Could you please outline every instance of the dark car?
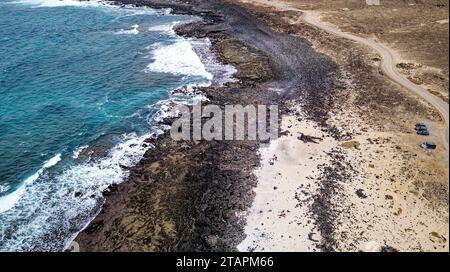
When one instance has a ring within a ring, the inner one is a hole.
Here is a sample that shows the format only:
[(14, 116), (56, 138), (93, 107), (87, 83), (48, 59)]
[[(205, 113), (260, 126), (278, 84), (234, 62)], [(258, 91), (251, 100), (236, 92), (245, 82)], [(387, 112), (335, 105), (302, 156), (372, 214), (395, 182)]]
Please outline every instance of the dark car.
[(423, 142), (420, 146), (425, 149), (436, 149), (437, 147), (437, 145), (435, 143), (431, 142)]
[(416, 124), (415, 129), (416, 130), (427, 130), (427, 126), (425, 125), (420, 125)]
[(419, 135), (426, 136), (430, 135), (429, 131), (425, 129), (426, 130), (417, 130), (417, 134)]

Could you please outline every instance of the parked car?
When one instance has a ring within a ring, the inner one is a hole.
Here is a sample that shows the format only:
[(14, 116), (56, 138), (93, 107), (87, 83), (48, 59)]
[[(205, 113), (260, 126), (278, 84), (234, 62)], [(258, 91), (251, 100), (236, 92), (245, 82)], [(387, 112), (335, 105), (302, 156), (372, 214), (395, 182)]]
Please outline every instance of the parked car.
[(426, 136), (430, 135), (429, 131), (425, 129), (426, 130), (417, 130), (417, 134), (419, 135)]
[(432, 150), (437, 148), (437, 145), (435, 143), (431, 142), (423, 142), (420, 146), (425, 149), (429, 149)]
[(416, 124), (415, 129), (416, 130), (427, 130), (427, 126), (422, 124)]

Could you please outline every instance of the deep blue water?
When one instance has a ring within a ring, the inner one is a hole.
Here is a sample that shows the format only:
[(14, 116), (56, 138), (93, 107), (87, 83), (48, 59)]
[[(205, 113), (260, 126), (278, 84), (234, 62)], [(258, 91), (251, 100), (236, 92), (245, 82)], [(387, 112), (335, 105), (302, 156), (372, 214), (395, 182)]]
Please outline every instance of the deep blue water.
[[(91, 5), (83, 5), (55, 0), (30, 0), (26, 2), (16, 3), (0, 0), (0, 251), (19, 250), (59, 250), (94, 216), (102, 202), (101, 192), (111, 184), (121, 182), (128, 174), (120, 165), (130, 166), (136, 163), (147, 147), (142, 141), (156, 130), (151, 120), (160, 107), (160, 102), (170, 98), (169, 91), (177, 87), (193, 83), (207, 83), (211, 77), (192, 48), (193, 41), (187, 41), (176, 36), (171, 29), (174, 24), (194, 19), (186, 16), (168, 15), (167, 11), (161, 11)], [(202, 44), (197, 42), (197, 52)]]

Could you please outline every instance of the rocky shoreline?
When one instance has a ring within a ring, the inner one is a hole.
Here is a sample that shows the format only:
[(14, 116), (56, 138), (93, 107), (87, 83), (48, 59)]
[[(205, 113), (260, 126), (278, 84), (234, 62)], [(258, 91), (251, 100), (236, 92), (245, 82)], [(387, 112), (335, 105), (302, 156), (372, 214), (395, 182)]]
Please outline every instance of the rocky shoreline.
[[(128, 180), (105, 193), (106, 201), (100, 214), (76, 239), (82, 251), (234, 251), (238, 243), (244, 239), (243, 228), (245, 220), (238, 215), (247, 210), (252, 202), (256, 180), (252, 172), (259, 164), (258, 150), (259, 142), (253, 141), (174, 142), (167, 134), (151, 143), (156, 147), (148, 151), (141, 162), (132, 169)], [(231, 3), (219, 1), (183, 1), (183, 5), (176, 1), (120, 1), (116, 3), (172, 9), (174, 13), (190, 14), (203, 17), (203, 21), (182, 26), (175, 31), (180, 35), (190, 37), (208, 37), (219, 60), (225, 64), (231, 64), (238, 70), (236, 83), (228, 83), (223, 87), (203, 88), (202, 92), (208, 97), (210, 103), (218, 105), (233, 104), (278, 104), (281, 113), (289, 111), (283, 104), (289, 99), (302, 99), (308, 102), (312, 118), (321, 120), (327, 109), (320, 103), (325, 103), (326, 89), (331, 89), (329, 78), (335, 65), (323, 55), (315, 53), (306, 40), (275, 32), (261, 23), (248, 12)], [(280, 95), (274, 88), (283, 90)], [(305, 54), (293, 54), (299, 51)]]
[[(383, 174), (393, 181), (389, 167), (377, 168), (374, 184), (365, 185), (375, 161), (386, 161), (386, 145), (394, 152), (392, 157), (400, 161), (396, 164), (414, 165), (416, 159), (429, 160), (413, 154), (409, 145), (398, 148), (394, 141), (401, 142), (407, 128), (405, 121), (423, 118), (439, 123), (439, 115), (428, 107), (402, 92), (394, 85), (385, 81), (376, 69), (377, 57), (350, 42), (332, 37), (305, 24), (298, 23), (298, 14), (223, 0), (206, 1), (202, 0), (177, 1), (147, 0), (120, 0), (116, 4), (169, 8), (175, 13), (199, 16), (204, 20), (184, 25), (176, 29), (177, 34), (187, 37), (210, 38), (213, 51), (221, 63), (233, 65), (237, 69), (236, 82), (200, 89), (212, 105), (234, 104), (278, 104), (281, 119), (287, 116), (300, 126), (296, 129), (289, 124), (280, 135), (309, 146), (322, 143), (308, 142), (309, 136), (299, 137), (304, 131), (303, 122), (313, 123), (314, 133), (320, 138), (326, 138), (334, 144), (322, 149), (302, 163), (315, 173), (315, 177), (293, 174), (291, 182), (301, 179), (316, 181), (316, 190), (298, 187), (291, 197), (306, 209), (306, 214), (298, 213), (296, 221), (313, 221), (312, 230), (306, 235), (316, 251), (360, 250), (359, 241), (367, 242), (384, 235), (370, 229), (397, 220), (396, 216), (386, 216), (386, 222), (375, 216), (372, 222), (367, 222), (363, 214), (361, 221), (358, 213), (370, 213), (366, 205), (386, 209), (390, 207), (376, 199), (371, 203), (362, 203), (363, 199), (370, 199), (378, 193)], [(274, 211), (252, 207), (255, 197), (255, 188), (259, 181), (254, 170), (266, 167), (270, 173), (274, 158), (267, 163), (261, 157), (260, 148), (271, 144), (254, 141), (189, 141), (175, 142), (166, 134), (157, 139), (148, 141), (156, 147), (147, 152), (139, 164), (131, 169), (128, 180), (104, 193), (106, 200), (101, 212), (75, 239), (82, 251), (235, 251), (252, 229), (244, 230), (250, 207), (267, 219)], [(401, 238), (379, 241), (381, 250), (414, 249)], [(435, 193), (431, 198), (439, 198), (442, 190), (413, 183), (414, 190)], [(284, 209), (275, 219), (288, 218)], [(270, 250), (270, 248), (249, 247), (244, 250)], [(322, 164), (314, 160), (324, 156), (328, 159)], [(408, 173), (404, 169), (394, 180), (402, 180), (400, 176)], [(267, 238), (264, 233), (252, 242)], [(440, 197), (439, 204), (445, 203), (445, 198)], [(297, 243), (296, 237), (288, 237)], [(269, 237), (275, 241), (281, 237)]]

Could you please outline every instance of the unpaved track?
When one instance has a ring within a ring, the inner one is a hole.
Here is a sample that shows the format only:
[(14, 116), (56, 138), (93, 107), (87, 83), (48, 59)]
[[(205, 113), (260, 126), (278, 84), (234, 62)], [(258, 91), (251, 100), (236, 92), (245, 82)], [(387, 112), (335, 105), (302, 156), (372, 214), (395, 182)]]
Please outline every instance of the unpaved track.
[(447, 150), (449, 147), (449, 105), (438, 97), (432, 94), (420, 86), (413, 83), (402, 76), (396, 71), (395, 66), (396, 62), (395, 57), (391, 50), (377, 41), (376, 40), (368, 39), (344, 32), (341, 31), (337, 28), (321, 22), (317, 15), (317, 12), (311, 11), (305, 11), (292, 7), (288, 4), (277, 1), (257, 0), (247, 1), (270, 6), (282, 10), (288, 10), (302, 12), (303, 14), (302, 18), (304, 22), (321, 29), (327, 32), (368, 46), (378, 52), (382, 59), (380, 67), (382, 71), (388, 78), (417, 95), (429, 103), (438, 110), (445, 122), (445, 132), (442, 136), (446, 145)]
[(449, 141), (449, 105), (438, 97), (432, 94), (420, 86), (415, 84), (401, 76), (395, 69), (395, 63), (396, 63), (394, 55), (389, 49), (375, 40), (359, 37), (348, 33), (342, 32), (336, 28), (323, 23), (319, 20), (314, 12), (307, 12), (303, 11), (304, 14), (302, 18), (305, 22), (309, 24), (341, 37), (361, 43), (370, 47), (377, 51), (382, 57), (382, 61), (380, 67), (383, 73), (393, 81), (419, 96), (428, 102), (436, 108), (442, 116), (446, 124), (445, 133), (444, 137), (448, 149)]

